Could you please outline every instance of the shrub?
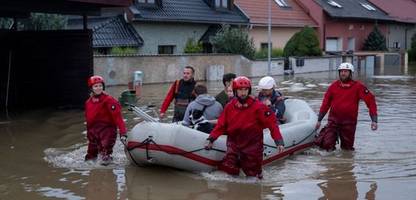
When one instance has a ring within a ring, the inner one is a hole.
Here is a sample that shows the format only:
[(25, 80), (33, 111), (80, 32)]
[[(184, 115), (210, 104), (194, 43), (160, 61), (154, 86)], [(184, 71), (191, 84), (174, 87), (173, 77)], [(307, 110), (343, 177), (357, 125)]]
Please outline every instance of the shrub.
[(409, 61), (416, 61), (416, 33), (412, 36), (411, 41), (411, 47), (408, 52), (409, 53), (408, 56)]
[(216, 53), (225, 53), (240, 54), (250, 59), (254, 58), (255, 50), (253, 42), (253, 39), (249, 37), (248, 31), (246, 29), (238, 28), (232, 28), (228, 25), (223, 27), (222, 31), (220, 31), (213, 37), (212, 42)]
[(137, 49), (136, 48), (128, 47), (113, 47), (110, 52), (110, 54), (116, 55), (119, 54), (135, 54), (137, 53)]
[(294, 56), (318, 56), (322, 55), (322, 52), (319, 46), (319, 41), (314, 29), (309, 27), (304, 27), (303, 29), (292, 36), (286, 44), (284, 48), (284, 53), (283, 53), (285, 57)]
[[(257, 50), (254, 56), (255, 59), (264, 59), (268, 57), (268, 53), (267, 48), (266, 49), (262, 49), (258, 51)], [(271, 58), (283, 57), (283, 49), (279, 48), (273, 48), (271, 52)]]
[(184, 49), (184, 53), (202, 53), (203, 51), (203, 47), (202, 42), (196, 42), (193, 38), (189, 38), (187, 41), (186, 45)]
[(384, 36), (380, 31), (378, 28), (378, 26), (376, 25), (373, 30), (368, 36), (364, 43), (363, 50), (376, 51), (386, 51), (387, 49), (386, 44), (386, 40)]

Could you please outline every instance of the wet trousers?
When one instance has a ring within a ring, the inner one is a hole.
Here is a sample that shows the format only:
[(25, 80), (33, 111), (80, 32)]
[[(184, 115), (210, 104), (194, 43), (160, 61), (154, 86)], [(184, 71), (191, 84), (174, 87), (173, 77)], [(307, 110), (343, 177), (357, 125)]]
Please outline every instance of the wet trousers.
[(175, 105), (173, 119), (172, 117), (172, 122), (178, 122), (183, 120), (186, 110), (186, 108), (188, 107), (184, 106)]
[(98, 153), (99, 153), (103, 156), (109, 156), (112, 154), (114, 145), (117, 137), (117, 131), (115, 126), (103, 123), (98, 123), (87, 129), (88, 146), (87, 155), (85, 156), (85, 160), (94, 159), (97, 157)]
[(328, 121), (328, 123), (320, 132), (318, 136), (315, 141), (315, 144), (321, 148), (326, 150), (329, 151), (335, 150), (335, 147), (338, 135), (341, 143), (341, 149), (348, 150), (354, 150), (354, 143), (356, 127), (356, 123), (343, 124), (337, 123), (333, 121)]
[(242, 146), (237, 141), (230, 137), (227, 138), (227, 151), (225, 156), (218, 169), (223, 171), (231, 175), (239, 175), (240, 169), (242, 169), (246, 176), (255, 176), (262, 179), (262, 172), (263, 150), (263, 135), (258, 134), (261, 137), (257, 137), (250, 140)]

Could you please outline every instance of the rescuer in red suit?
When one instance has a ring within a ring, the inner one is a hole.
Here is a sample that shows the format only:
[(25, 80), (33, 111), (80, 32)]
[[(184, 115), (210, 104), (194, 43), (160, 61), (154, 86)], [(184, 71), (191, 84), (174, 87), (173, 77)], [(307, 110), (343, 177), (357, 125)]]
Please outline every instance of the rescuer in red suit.
[(103, 165), (109, 164), (112, 160), (111, 154), (117, 137), (117, 126), (119, 129), (120, 139), (124, 144), (127, 138), (126, 133), (126, 128), (121, 113), (121, 107), (118, 101), (111, 96), (104, 92), (105, 87), (104, 80), (101, 76), (91, 76), (88, 81), (88, 85), (91, 90), (91, 95), (85, 104), (85, 114), (87, 125), (87, 130), (88, 146), (87, 155), (85, 156), (85, 160), (95, 160), (100, 152), (103, 161)]
[(262, 178), (263, 144), (263, 129), (268, 128), (279, 152), (283, 151), (284, 147), (283, 139), (280, 132), (279, 128), (276, 124), (276, 116), (273, 111), (254, 97), (250, 95), (251, 91), (251, 80), (244, 76), (240, 76), (233, 80), (232, 88), (236, 96), (226, 106), (219, 118), (216, 126), (207, 139), (206, 149), (211, 149), (215, 140), (222, 134), (227, 134), (227, 151), (225, 156), (219, 167), (220, 170), (232, 175), (238, 175), (241, 167), (246, 176)]
[(317, 130), (321, 126), (321, 122), (329, 109), (330, 111), (328, 119), (328, 123), (321, 131), (315, 142), (319, 147), (329, 151), (335, 150), (336, 141), (339, 136), (341, 143), (341, 148), (345, 150), (354, 150), (354, 143), (357, 120), (359, 104), (360, 99), (365, 102), (369, 110), (369, 114), (372, 120), (371, 127), (372, 131), (377, 129), (377, 107), (374, 95), (359, 81), (352, 80), (352, 75), (354, 71), (354, 66), (349, 63), (342, 63), (338, 68), (339, 76), (339, 80), (334, 81), (329, 87), (325, 94), (320, 110), (316, 126)]

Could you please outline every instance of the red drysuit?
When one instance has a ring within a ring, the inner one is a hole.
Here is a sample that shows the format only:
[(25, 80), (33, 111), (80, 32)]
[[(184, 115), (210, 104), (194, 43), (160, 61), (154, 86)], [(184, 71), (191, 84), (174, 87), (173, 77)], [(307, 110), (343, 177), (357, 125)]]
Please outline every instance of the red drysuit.
[(228, 103), (219, 118), (216, 127), (210, 134), (209, 139), (213, 141), (223, 134), (227, 134), (227, 152), (222, 162), (219, 167), (219, 169), (233, 175), (238, 175), (241, 167), (247, 176), (257, 176), (261, 177), (263, 156), (263, 128), (269, 128), (272, 138), (276, 141), (282, 141), (282, 137), (278, 126), (276, 126), (276, 116), (268, 107), (250, 95), (244, 104), (242, 104), (235, 98)]
[(351, 80), (344, 83), (339, 80), (337, 80), (330, 85), (324, 97), (320, 110), (319, 117), (320, 122), (330, 108), (330, 111), (328, 119), (328, 123), (321, 131), (320, 135), (324, 136), (319, 146), (327, 150), (334, 150), (338, 133), (339, 134), (342, 149), (353, 150), (358, 111), (359, 103), (360, 99), (364, 100), (368, 108), (371, 119), (375, 122), (377, 122), (377, 107), (374, 95), (360, 82), (358, 81)]
[(87, 154), (85, 158), (87, 160), (96, 158), (98, 153), (100, 153), (104, 156), (108, 156), (112, 154), (112, 149), (115, 143), (117, 135), (117, 126), (119, 129), (120, 135), (126, 135), (126, 128), (121, 113), (121, 107), (117, 100), (107, 94), (103, 93), (98, 96), (93, 96), (88, 99), (85, 104), (85, 113), (87, 124), (87, 137), (89, 142)]

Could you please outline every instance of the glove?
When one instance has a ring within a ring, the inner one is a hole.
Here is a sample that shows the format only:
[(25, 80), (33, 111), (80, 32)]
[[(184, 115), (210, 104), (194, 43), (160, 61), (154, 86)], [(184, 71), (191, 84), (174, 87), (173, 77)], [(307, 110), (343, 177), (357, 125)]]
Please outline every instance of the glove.
[(120, 141), (125, 145), (126, 145), (127, 139), (127, 135), (123, 135), (121, 136), (120, 137)]

